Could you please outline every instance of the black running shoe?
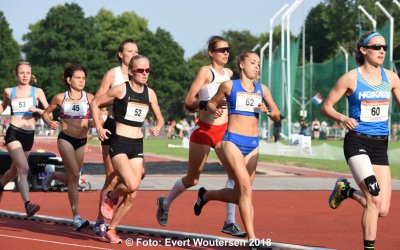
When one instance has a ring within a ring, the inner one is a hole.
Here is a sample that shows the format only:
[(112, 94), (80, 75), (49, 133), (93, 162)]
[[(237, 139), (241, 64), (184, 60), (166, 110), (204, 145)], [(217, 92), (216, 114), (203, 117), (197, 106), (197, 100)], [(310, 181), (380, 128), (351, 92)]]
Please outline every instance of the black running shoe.
[(204, 187), (201, 187), (198, 192), (198, 196), (197, 200), (194, 205), (194, 212), (196, 216), (199, 216), (201, 213), (203, 206), (208, 202), (204, 201), (203, 196), (207, 191)]

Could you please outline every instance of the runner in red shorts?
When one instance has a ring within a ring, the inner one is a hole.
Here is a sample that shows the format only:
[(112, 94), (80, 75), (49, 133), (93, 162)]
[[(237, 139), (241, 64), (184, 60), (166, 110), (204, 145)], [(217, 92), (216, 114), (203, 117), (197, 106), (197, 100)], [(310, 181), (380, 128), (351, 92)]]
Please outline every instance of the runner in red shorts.
[[(203, 169), (211, 147), (215, 149), (216, 153), (224, 166), (226, 161), (221, 149), (221, 142), (227, 128), (228, 116), (227, 109), (221, 117), (216, 118), (206, 111), (207, 101), (211, 99), (217, 91), (220, 84), (225, 81), (229, 80), (233, 73), (230, 69), (224, 68), (228, 60), (230, 50), (228, 42), (223, 38), (218, 36), (214, 36), (209, 39), (208, 46), (208, 54), (212, 64), (201, 68), (192, 84), (185, 100), (185, 106), (190, 112), (199, 109), (199, 120), (193, 129), (192, 134), (190, 139), (188, 167), (188, 173), (183, 178), (178, 180), (175, 184), (167, 197), (161, 196), (157, 198), (158, 209), (156, 217), (160, 225), (167, 226), (169, 208), (174, 200), (187, 189), (198, 184), (200, 174)], [(247, 233), (240, 229), (235, 220), (235, 204), (228, 203), (226, 211), (227, 215), (222, 232), (239, 237), (245, 237)], [(233, 188), (235, 182), (229, 178), (226, 184), (226, 188)], [(219, 105), (224, 105), (227, 103), (222, 103)], [(198, 100), (195, 95), (199, 96)]]

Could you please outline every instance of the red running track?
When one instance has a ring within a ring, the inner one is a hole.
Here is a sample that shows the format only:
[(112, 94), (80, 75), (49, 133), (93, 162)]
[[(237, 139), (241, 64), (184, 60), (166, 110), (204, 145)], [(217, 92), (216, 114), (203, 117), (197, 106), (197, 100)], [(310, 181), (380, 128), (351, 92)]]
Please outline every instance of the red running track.
[[(355, 202), (350, 200), (344, 202), (339, 209), (333, 210), (328, 207), (327, 198), (330, 192), (324, 191), (254, 191), (255, 227), (258, 237), (266, 239), (270, 238), (273, 242), (277, 242), (340, 249), (362, 249), (362, 233), (360, 223), (362, 208)], [(168, 227), (160, 227), (155, 219), (156, 207), (156, 196), (168, 193), (164, 191), (140, 191), (129, 214), (123, 221), (123, 225), (224, 236), (220, 231), (225, 215), (225, 204), (218, 202), (211, 202), (204, 207), (202, 215), (198, 217), (193, 214), (192, 206), (197, 194), (193, 191), (184, 192), (175, 202), (171, 208)], [(112, 245), (98, 240), (90, 229), (74, 233), (71, 227), (16, 219), (0, 218), (0, 231), (1, 249), (70, 249), (86, 247), (122, 249), (129, 249), (126, 245)], [(387, 217), (380, 219), (376, 245), (377, 249), (398, 249), (400, 242), (398, 225), (400, 224), (400, 192), (393, 192), (391, 211)], [(67, 218), (71, 217), (67, 194), (55, 192), (51, 193), (35, 192), (31, 194), (31, 200), (41, 205), (42, 209), (38, 214)], [(94, 222), (96, 215), (99, 192), (80, 193), (80, 215)], [(23, 212), (23, 204), (19, 193), (6, 192), (0, 205), (0, 209)], [(136, 238), (131, 235), (122, 235), (125, 239), (129, 237)], [(7, 236), (20, 237), (27, 239), (5, 237)], [(54, 242), (35, 241), (31, 239), (50, 241)], [(168, 247), (168, 249), (180, 249), (178, 248)], [(185, 247), (187, 249), (199, 249)], [(149, 248), (141, 246), (142, 249)], [(140, 238), (144, 236), (135, 236)]]

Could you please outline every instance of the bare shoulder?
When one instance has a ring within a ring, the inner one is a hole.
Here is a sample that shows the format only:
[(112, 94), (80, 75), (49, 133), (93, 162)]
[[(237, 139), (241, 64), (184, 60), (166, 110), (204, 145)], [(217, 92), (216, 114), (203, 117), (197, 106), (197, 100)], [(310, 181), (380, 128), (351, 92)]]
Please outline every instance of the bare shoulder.
[(155, 95), (156, 94), (154, 90), (152, 88), (148, 87), (148, 93), (153, 95), (154, 94)]
[(262, 89), (269, 89), (266, 85), (260, 82), (259, 83)]
[(62, 92), (57, 94), (53, 97), (52, 102), (55, 102), (57, 104), (61, 104), (62, 100), (63, 101), (65, 93), (64, 95), (64, 92)]
[(357, 69), (353, 69), (343, 75), (342, 78), (345, 80), (352, 81), (356, 81), (357, 79)]
[(101, 84), (104, 85), (111, 86), (111, 85), (115, 78), (115, 70), (116, 69), (112, 68), (108, 70), (105, 74), (103, 78), (103, 80)]
[(86, 92), (87, 96), (89, 99), (90, 100), (92, 100), (94, 97), (94, 95), (90, 93)]
[(227, 68), (225, 68), (229, 76), (232, 77), (233, 75), (233, 71), (231, 69)]
[(385, 72), (389, 80), (389, 82), (395, 81), (399, 81), (399, 76), (394, 72), (390, 70), (386, 69), (384, 69)]
[(351, 88), (355, 87), (357, 80), (357, 71), (358, 70), (355, 69), (351, 70), (340, 77), (337, 82), (337, 85), (344, 86), (350, 88)]
[(45, 96), (45, 94), (42, 88), (38, 87), (35, 87), (36, 94), (41, 96)]
[(212, 72), (210, 66), (202, 66), (199, 70), (198, 75), (210, 80), (211, 82)]
[(223, 82), (220, 84), (224, 87), (231, 87), (233, 85), (233, 81), (232, 80), (228, 80)]
[(115, 68), (112, 68), (110, 69), (106, 72), (104, 76), (106, 77), (106, 76), (110, 77), (114, 77), (115, 75)]
[(10, 86), (9, 88), (5, 88), (4, 91), (4, 93), (8, 96), (12, 95), (11, 94), (11, 89), (12, 89)]

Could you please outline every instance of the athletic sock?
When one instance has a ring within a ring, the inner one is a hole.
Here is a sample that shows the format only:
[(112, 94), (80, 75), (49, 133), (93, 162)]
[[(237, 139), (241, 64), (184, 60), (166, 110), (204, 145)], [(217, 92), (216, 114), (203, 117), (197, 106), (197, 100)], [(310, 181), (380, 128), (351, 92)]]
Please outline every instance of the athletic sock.
[(73, 216), (73, 220), (77, 220), (76, 219), (80, 218), (80, 215), (78, 214)]
[(364, 250), (374, 250), (374, 248), (375, 240), (364, 240)]
[(168, 210), (173, 201), (181, 194), (187, 189), (184, 185), (181, 178), (180, 180), (177, 180), (169, 194), (167, 198), (165, 199), (164, 200), (162, 205), (163, 209)]
[(31, 201), (26, 201), (24, 205), (25, 207), (26, 209), (27, 207), (30, 202)]
[(346, 188), (342, 190), (341, 195), (346, 198), (353, 198), (353, 193), (357, 190), (349, 186), (347, 187)]
[[(226, 206), (226, 224), (230, 224), (235, 223), (235, 214), (236, 204), (232, 203), (227, 203)], [(234, 180), (229, 179), (226, 181), (226, 185), (225, 188), (229, 189), (233, 189), (235, 184)]]
[(0, 182), (0, 192), (3, 192), (4, 191), (4, 187)]
[(347, 194), (348, 194), (348, 198), (353, 198), (353, 193), (357, 190), (355, 189), (351, 187), (350, 187)]

